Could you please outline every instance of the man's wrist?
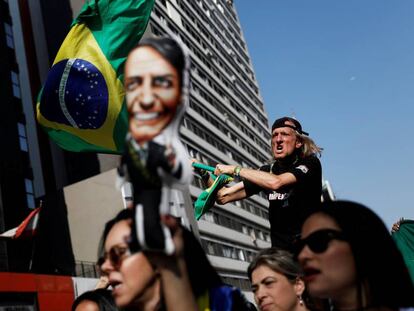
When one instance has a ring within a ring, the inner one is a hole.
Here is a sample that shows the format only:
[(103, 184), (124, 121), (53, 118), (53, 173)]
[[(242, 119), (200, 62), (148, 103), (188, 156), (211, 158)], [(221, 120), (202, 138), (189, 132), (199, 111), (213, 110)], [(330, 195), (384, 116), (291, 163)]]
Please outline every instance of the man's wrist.
[(240, 172), (242, 168), (240, 166), (236, 166), (233, 171), (233, 176), (236, 177), (240, 177)]

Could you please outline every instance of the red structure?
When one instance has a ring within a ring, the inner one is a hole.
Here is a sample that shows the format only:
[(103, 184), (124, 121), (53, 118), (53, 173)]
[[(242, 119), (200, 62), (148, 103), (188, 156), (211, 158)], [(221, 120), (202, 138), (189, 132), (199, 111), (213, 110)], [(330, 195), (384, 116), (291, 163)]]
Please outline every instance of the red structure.
[(33, 306), (33, 310), (46, 311), (70, 311), (75, 296), (72, 277), (68, 276), (58, 276), (18, 273), (0, 273), (0, 295), (2, 298), (3, 303), (10, 303), (10, 306)]

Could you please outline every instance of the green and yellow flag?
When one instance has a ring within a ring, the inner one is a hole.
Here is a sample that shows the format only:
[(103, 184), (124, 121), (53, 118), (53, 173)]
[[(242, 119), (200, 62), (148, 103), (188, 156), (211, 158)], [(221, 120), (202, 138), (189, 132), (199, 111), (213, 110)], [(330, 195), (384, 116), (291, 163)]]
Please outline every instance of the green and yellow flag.
[(201, 217), (214, 206), (216, 198), (217, 192), (224, 186), (230, 182), (234, 179), (228, 175), (222, 174), (216, 177), (211, 174), (211, 175), (214, 180), (213, 184), (202, 192), (194, 203), (195, 215), (196, 220), (200, 220)]
[(61, 148), (76, 152), (90, 151), (106, 153), (122, 153), (128, 122), (126, 108), (124, 102), (125, 94), (123, 88), (123, 66), (128, 53), (139, 41), (146, 29), (155, 0), (91, 0), (86, 2), (77, 18), (73, 22), (70, 31), (59, 50), (42, 89), (38, 97), (37, 110), (37, 117), (38, 121), (51, 137)]
[(392, 236), (403, 257), (413, 282), (414, 284), (414, 220), (404, 219), (400, 221), (400, 226), (398, 231), (392, 233)]

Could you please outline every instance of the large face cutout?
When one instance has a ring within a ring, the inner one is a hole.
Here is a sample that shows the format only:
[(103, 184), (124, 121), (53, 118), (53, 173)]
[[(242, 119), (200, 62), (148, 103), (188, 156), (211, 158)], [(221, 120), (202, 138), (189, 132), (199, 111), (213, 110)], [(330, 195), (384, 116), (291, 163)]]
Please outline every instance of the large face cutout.
[(139, 143), (143, 143), (152, 139), (161, 133), (171, 122), (175, 116), (177, 107), (180, 103), (181, 94), (179, 76), (177, 70), (159, 53), (151, 47), (144, 46), (139, 47), (132, 51), (128, 57), (125, 67), (125, 86), (127, 102), (127, 107), (129, 114), (129, 130), (133, 138)]

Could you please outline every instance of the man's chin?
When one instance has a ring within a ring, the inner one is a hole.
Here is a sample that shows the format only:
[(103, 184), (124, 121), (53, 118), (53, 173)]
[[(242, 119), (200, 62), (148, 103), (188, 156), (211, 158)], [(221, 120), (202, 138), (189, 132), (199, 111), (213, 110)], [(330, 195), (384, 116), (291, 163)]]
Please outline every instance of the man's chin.
[(283, 159), (287, 157), (286, 153), (277, 153), (279, 154), (275, 154), (274, 157), (277, 161), (278, 160)]
[(156, 130), (152, 127), (140, 127), (140, 128), (137, 132), (137, 130), (130, 129), (130, 133), (132, 138), (137, 142), (140, 144), (142, 144), (151, 140), (160, 134), (161, 132), (160, 130)]

